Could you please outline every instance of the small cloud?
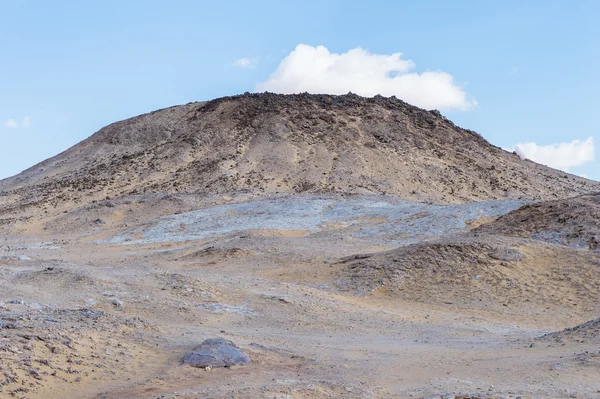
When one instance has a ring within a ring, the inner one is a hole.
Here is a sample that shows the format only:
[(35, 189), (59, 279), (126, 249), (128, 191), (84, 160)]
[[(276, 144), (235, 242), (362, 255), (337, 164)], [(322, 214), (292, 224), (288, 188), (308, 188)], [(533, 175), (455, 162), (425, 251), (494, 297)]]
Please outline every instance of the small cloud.
[(31, 126), (31, 116), (25, 116), (21, 124), (14, 119), (10, 119), (4, 123), (4, 126), (8, 128), (20, 128), (18, 127), (26, 128), (30, 128)]
[(511, 69), (511, 73), (512, 75), (516, 75), (519, 71), (520, 70), (516, 67), (514, 65)]
[(361, 48), (355, 48), (340, 54), (331, 52), (324, 46), (314, 46), (300, 44), (283, 59), (267, 80), (256, 85), (256, 92), (269, 91), (288, 94), (301, 92), (335, 94), (344, 94), (350, 91), (363, 96), (373, 96), (378, 94), (386, 96), (395, 96), (414, 105), (428, 109), (469, 110), (477, 105), (477, 101), (469, 97), (461, 87), (455, 83), (452, 75), (442, 71), (427, 71), (420, 73), (412, 71), (416, 68), (414, 61), (403, 59), (401, 53), (385, 54), (373, 54)]
[(31, 116), (25, 116), (21, 125), (24, 128), (30, 128), (31, 126)]
[(259, 57), (249, 58), (245, 57), (234, 61), (233, 64), (235, 66), (246, 69), (253, 69), (257, 66), (259, 61)]
[(18, 122), (13, 119), (9, 119), (9, 120), (5, 122), (4, 126), (8, 128), (17, 128), (19, 126)]
[(534, 142), (520, 143), (514, 146), (513, 150), (523, 159), (526, 158), (538, 163), (568, 172), (572, 168), (581, 166), (594, 161), (595, 155), (595, 146), (593, 137), (589, 137), (586, 141), (577, 140), (547, 145), (540, 145)]

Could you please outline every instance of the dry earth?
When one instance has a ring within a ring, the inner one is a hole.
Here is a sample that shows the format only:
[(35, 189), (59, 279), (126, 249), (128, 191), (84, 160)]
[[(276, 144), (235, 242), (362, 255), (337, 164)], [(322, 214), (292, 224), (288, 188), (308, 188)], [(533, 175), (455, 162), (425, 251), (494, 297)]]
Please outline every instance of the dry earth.
[[(170, 108), (111, 125), (74, 147), (0, 184), (0, 398), (276, 398), (280, 399), (361, 398), (599, 398), (600, 251), (595, 244), (600, 218), (597, 207), (600, 184), (523, 160), (486, 142), (476, 133), (458, 128), (438, 113), (418, 109), (393, 98), (265, 94), (240, 96)], [(248, 365), (225, 368), (201, 369), (182, 365), (183, 356), (208, 338), (223, 338), (237, 345), (253, 359)]]
[[(263, 199), (229, 198), (216, 205), (216, 199), (186, 196), (180, 201), (149, 196), (80, 210), (49, 223), (39, 223), (3, 238), (0, 266), (0, 341), (2, 382), (0, 397), (35, 398), (259, 398), (433, 398), (437, 397), (528, 398), (597, 397), (599, 391), (597, 321), (568, 333), (547, 334), (597, 318), (600, 311), (598, 296), (598, 252), (587, 249), (564, 247), (529, 239), (488, 235), (468, 231), (473, 219), (491, 206), (410, 204), (388, 197), (291, 196), (268, 199), (271, 209), (281, 213), (275, 227)], [(236, 343), (253, 358), (249, 365), (208, 371), (180, 365), (185, 353), (210, 337), (223, 337)], [(436, 221), (438, 237), (420, 237), (426, 242), (403, 244), (402, 231), (413, 236), (423, 227), (429, 232), (428, 217)], [(297, 223), (295, 208), (311, 211), (304, 218), (320, 216), (316, 225), (308, 223), (298, 230), (287, 228)], [(145, 219), (147, 200), (155, 213), (175, 216)], [(509, 204), (496, 210), (507, 212), (519, 205)]]
[(486, 233), (535, 238), (547, 242), (575, 247), (589, 248), (593, 250), (597, 249), (600, 242), (600, 232), (599, 228), (600, 214), (600, 193), (589, 195), (584, 195), (566, 199), (537, 203), (525, 206), (500, 218), (496, 221), (483, 226), (479, 229), (482, 233)]

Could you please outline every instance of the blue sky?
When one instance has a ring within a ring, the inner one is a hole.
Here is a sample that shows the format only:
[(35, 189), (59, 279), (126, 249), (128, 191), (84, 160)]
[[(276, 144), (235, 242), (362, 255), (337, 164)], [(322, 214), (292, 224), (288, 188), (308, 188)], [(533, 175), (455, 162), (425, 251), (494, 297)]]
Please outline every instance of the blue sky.
[[(366, 2), (344, 1), (210, 1), (117, 1), (88, 2), (0, 1), (0, 178), (10, 176), (77, 143), (107, 124), (159, 108), (265, 88), (287, 92), (313, 81), (309, 91), (345, 90), (344, 81), (359, 89), (396, 92), (426, 107), (444, 97), (434, 89), (422, 90), (436, 78), (452, 80), (436, 86), (466, 96), (454, 103), (439, 103), (443, 113), (461, 126), (477, 131), (492, 143), (507, 149), (524, 142), (518, 149), (526, 155), (600, 181), (600, 164), (593, 159), (594, 139), (599, 139), (596, 117), (600, 104), (600, 24), (596, 22), (600, 9), (598, 1), (376, 1)], [(391, 73), (370, 77), (370, 72), (393, 64)], [(404, 83), (414, 78), (419, 82), (413, 89), (405, 89)], [(311, 65), (320, 62), (333, 67), (313, 70)], [(405, 75), (405, 81), (385, 80), (398, 74)]]

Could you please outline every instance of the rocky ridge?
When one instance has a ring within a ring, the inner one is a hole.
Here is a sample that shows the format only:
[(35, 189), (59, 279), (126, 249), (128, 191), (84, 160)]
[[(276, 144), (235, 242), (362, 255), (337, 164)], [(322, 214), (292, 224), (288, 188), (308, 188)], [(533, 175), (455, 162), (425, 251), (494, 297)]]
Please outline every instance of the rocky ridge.
[(600, 236), (600, 193), (580, 196), (571, 198), (526, 205), (505, 215), (490, 223), (481, 226), (476, 230), (481, 233), (533, 238), (551, 243), (595, 250), (599, 250)]

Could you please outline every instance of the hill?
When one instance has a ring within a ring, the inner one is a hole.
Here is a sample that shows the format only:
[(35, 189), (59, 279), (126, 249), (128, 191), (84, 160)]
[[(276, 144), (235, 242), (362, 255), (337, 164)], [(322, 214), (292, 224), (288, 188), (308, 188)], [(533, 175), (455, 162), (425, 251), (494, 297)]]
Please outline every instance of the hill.
[(590, 195), (584, 195), (571, 198), (537, 203), (524, 206), (503, 216), (492, 222), (480, 226), (477, 230), (482, 233), (498, 234), (521, 237), (529, 237), (556, 244), (587, 248), (600, 251), (599, 245), (600, 241), (600, 193)]
[(394, 98), (365, 98), (355, 95), (282, 95), (266, 93), (241, 95), (168, 108), (112, 124), (64, 152), (0, 183), (0, 217), (9, 220), (8, 215), (28, 209), (69, 209), (75, 205), (130, 195), (161, 193), (247, 193), (259, 195), (305, 193), (372, 193), (393, 195), (419, 201), (454, 203), (495, 199), (549, 200), (561, 198), (600, 190), (600, 183), (571, 175), (525, 160), (490, 144), (475, 132), (459, 128), (436, 111), (426, 111)]
[(541, 307), (555, 316), (567, 314), (586, 314), (599, 312), (598, 295), (600, 272), (597, 253), (556, 246), (531, 240), (470, 233), (401, 247), (388, 251), (369, 254), (354, 255), (341, 259), (338, 264), (343, 267), (338, 286), (362, 295), (374, 294), (437, 305), (448, 305), (469, 308), (477, 308), (505, 313), (522, 313)]

